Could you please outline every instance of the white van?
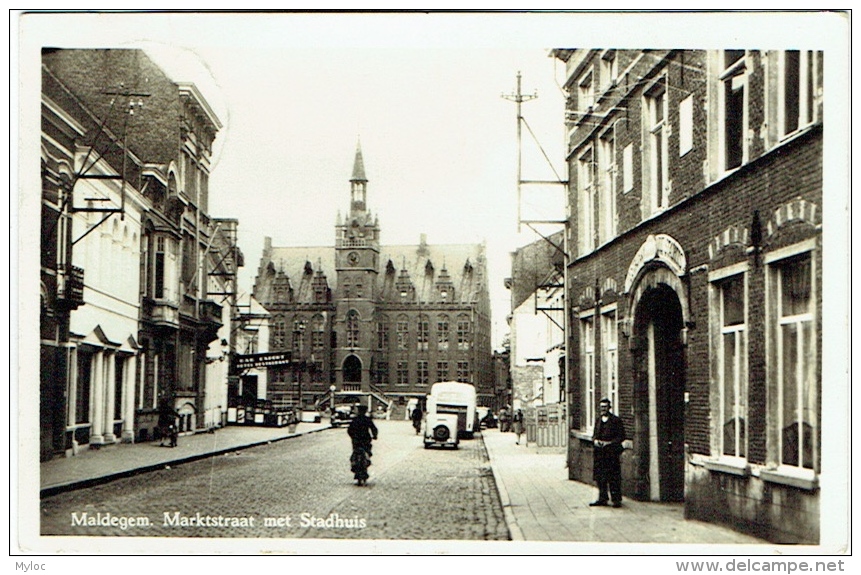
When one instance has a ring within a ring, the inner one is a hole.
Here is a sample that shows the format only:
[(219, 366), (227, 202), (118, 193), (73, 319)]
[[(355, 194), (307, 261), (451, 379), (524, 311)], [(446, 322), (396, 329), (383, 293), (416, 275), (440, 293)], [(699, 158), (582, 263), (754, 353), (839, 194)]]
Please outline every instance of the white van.
[[(476, 411), (476, 390), (472, 384), (453, 381), (448, 382), (438, 382), (433, 385), (427, 400), (427, 409), (428, 417), (432, 414), (448, 414), (455, 415), (457, 419), (457, 436), (461, 438), (472, 438), (478, 426)], [(430, 427), (426, 426), (426, 438)]]

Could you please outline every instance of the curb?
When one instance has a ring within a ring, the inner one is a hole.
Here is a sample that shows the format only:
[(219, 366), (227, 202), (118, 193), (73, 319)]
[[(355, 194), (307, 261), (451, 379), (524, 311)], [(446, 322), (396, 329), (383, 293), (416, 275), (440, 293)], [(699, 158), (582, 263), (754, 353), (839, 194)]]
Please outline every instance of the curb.
[(96, 477), (48, 486), (40, 489), (40, 499), (62, 493), (104, 484), (120, 479), (129, 477), (162, 469), (169, 465), (179, 465), (225, 454), (231, 452), (247, 449), (326, 430), (333, 428), (329, 426), (297, 433), (288, 434), (278, 438), (263, 440), (188, 456), (116, 472)]
[(492, 473), (502, 507), (504, 518), (512, 541), (526, 541), (518, 524), (511, 505), (510, 497), (500, 476), (493, 464), (493, 459), (482, 434), (482, 444), (489, 459)]

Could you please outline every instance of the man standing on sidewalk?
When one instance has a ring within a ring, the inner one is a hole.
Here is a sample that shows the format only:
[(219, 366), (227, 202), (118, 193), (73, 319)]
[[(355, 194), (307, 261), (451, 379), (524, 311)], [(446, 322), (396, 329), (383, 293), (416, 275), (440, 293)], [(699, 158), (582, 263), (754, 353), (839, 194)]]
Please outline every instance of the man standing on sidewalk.
[(621, 489), (621, 468), (620, 457), (624, 449), (622, 443), (625, 437), (624, 425), (619, 417), (610, 412), (611, 404), (608, 398), (603, 398), (599, 404), (600, 414), (595, 423), (593, 435), (593, 475), (599, 490), (598, 499), (589, 506), (607, 506), (611, 497), (613, 507), (620, 507), (622, 498)]

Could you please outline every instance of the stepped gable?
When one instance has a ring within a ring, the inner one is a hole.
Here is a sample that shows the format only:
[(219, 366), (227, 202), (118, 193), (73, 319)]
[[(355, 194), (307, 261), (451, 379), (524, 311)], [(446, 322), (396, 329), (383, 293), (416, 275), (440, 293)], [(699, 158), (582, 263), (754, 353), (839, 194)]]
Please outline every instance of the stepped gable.
[[(466, 303), (477, 301), (485, 273), (484, 247), (480, 244), (447, 244), (437, 245), (422, 244), (418, 245), (381, 246), (381, 275), (383, 288), (382, 301), (400, 301), (400, 292), (394, 289), (396, 280), (404, 270), (415, 288), (415, 302), (439, 302), (444, 301)], [(441, 299), (437, 284), (443, 276), (443, 271), (454, 288), (453, 298), (449, 295), (445, 300)], [(387, 269), (394, 269), (394, 274), (386, 273)], [(393, 268), (388, 268), (390, 261)]]

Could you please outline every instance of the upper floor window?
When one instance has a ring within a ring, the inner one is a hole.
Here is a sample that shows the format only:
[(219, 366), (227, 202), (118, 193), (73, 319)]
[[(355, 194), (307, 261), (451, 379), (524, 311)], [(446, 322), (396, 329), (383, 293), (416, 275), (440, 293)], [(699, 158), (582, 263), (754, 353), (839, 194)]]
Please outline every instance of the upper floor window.
[(427, 317), (428, 316), (420, 315), (417, 322), (417, 351), (428, 351), (429, 327), (429, 321)]
[(346, 339), (347, 337), (346, 347), (353, 348), (359, 347), (359, 313), (355, 310), (352, 309), (348, 311), (346, 318)]
[(618, 70), (616, 54), (616, 50), (608, 50), (601, 56), (601, 80), (603, 89), (607, 90), (615, 86), (618, 76)]
[(578, 106), (580, 110), (584, 112), (589, 110), (594, 106), (595, 100), (595, 91), (592, 71), (587, 72), (580, 81), (578, 87)]
[(615, 237), (616, 233), (616, 154), (615, 139), (612, 129), (599, 140), (599, 152), (598, 157), (601, 182), (598, 195), (599, 209), (599, 223), (598, 228), (599, 244), (606, 243)]
[(429, 382), (429, 369), (427, 360), (417, 360), (417, 383), (420, 385), (427, 385)]
[(468, 317), (458, 317), (457, 328), (458, 350), (463, 351), (469, 351), (471, 339), (470, 334), (471, 330), (470, 328), (471, 324)]
[(403, 351), (408, 350), (409, 330), (409, 323), (406, 316), (399, 316), (396, 325), (397, 349)]
[(273, 320), (270, 338), (270, 349), (274, 351), (285, 349), (286, 329), (286, 323), (283, 317), (277, 315)]
[(317, 353), (321, 352), (324, 348), (324, 341), (325, 321), (322, 315), (315, 315), (312, 319), (312, 352)]
[(740, 166), (746, 160), (746, 151), (745, 138), (748, 123), (747, 104), (747, 72), (745, 50), (724, 50), (722, 61), (723, 68), (719, 75), (720, 85), (719, 95), (721, 116), (719, 121), (720, 149), (722, 160), (720, 164), (724, 171), (731, 170)]
[(580, 232), (580, 253), (588, 253), (594, 249), (594, 216), (593, 152), (589, 147), (578, 159), (577, 164), (578, 170), (577, 174), (579, 195), (578, 208), (578, 228)]
[(666, 88), (666, 79), (662, 77), (646, 94), (644, 104), (646, 115), (644, 142), (644, 156), (643, 160), (644, 180), (648, 188), (648, 193), (644, 194), (644, 215), (648, 216), (667, 207), (669, 182), (668, 171), (667, 105)]
[(306, 328), (306, 324), (305, 320), (301, 318), (294, 319), (292, 337), (292, 348), (293, 358), (296, 359), (303, 357), (305, 347), (304, 342)]
[(449, 376), (448, 373), (448, 361), (437, 361), (437, 381), (447, 381)]
[(806, 51), (790, 50), (782, 53), (779, 66), (780, 83), (778, 87), (779, 93), (779, 124), (783, 135), (788, 135), (814, 122), (815, 76), (815, 51)]
[(447, 351), (449, 348), (449, 320), (447, 316), (441, 316), (438, 318), (437, 329), (437, 349), (440, 351)]
[(389, 328), (387, 319), (383, 318), (377, 323), (377, 340), (378, 338), (377, 345), (378, 349), (383, 350), (387, 350), (389, 343)]

